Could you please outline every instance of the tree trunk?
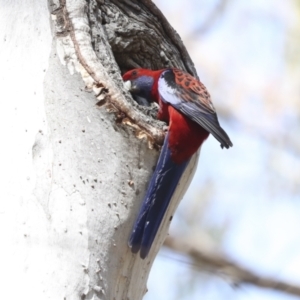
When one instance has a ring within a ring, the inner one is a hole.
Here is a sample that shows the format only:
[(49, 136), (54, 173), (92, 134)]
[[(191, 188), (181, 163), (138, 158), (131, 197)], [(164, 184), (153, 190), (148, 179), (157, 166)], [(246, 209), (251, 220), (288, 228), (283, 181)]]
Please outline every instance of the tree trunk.
[(163, 140), (162, 123), (151, 118), (152, 111), (139, 108), (123, 88), (120, 72), (138, 66), (153, 68), (176, 66), (196, 75), (193, 65), (180, 39), (151, 1), (108, 0), (104, 1), (63, 0), (46, 3), (39, 0), (10, 1), (2, 0), (0, 6), (1, 42), (0, 49), (0, 77), (2, 96), (1, 122), (2, 152), (1, 174), (2, 192), (0, 214), (2, 244), (1, 259), (2, 284), (6, 287), (2, 296), (25, 299), (133, 299), (141, 299), (146, 291), (146, 283), (152, 263), (165, 237), (173, 214), (194, 172), (198, 155), (193, 158), (180, 184), (149, 257), (144, 260), (131, 253), (126, 244), (159, 152), (148, 147), (161, 144)]

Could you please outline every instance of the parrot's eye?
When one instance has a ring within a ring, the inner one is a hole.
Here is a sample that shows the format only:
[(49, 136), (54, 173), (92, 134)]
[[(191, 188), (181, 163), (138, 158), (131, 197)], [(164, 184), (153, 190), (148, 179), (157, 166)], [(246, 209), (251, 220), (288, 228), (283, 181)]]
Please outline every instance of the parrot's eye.
[(135, 71), (132, 71), (131, 75), (134, 77), (138, 76), (137, 75), (137, 70), (133, 70)]

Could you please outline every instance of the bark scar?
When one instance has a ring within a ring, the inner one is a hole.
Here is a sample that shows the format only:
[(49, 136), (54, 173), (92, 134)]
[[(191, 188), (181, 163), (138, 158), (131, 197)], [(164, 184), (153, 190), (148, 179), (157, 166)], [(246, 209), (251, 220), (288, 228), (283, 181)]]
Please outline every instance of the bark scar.
[[(163, 124), (159, 124), (162, 122), (155, 121), (149, 122), (149, 117), (143, 115), (143, 113), (137, 110), (127, 99), (131, 99), (120, 92), (121, 88), (109, 77), (95, 53), (90, 40), (90, 32), (86, 32), (86, 30), (82, 30), (75, 28), (66, 5), (66, 0), (59, 0), (59, 7), (53, 11), (51, 14), (56, 26), (56, 36), (59, 38), (64, 38), (69, 36), (73, 44), (74, 49), (78, 62), (84, 70), (81, 75), (84, 73), (85, 80), (88, 76), (91, 78), (88, 87), (94, 91), (98, 101), (96, 105), (99, 107), (105, 105), (109, 111), (114, 112), (118, 115), (124, 116), (122, 123), (134, 128), (137, 138), (146, 138), (151, 149), (153, 148), (153, 144), (162, 145), (164, 138)], [(76, 34), (80, 35), (80, 42), (76, 39)], [(90, 53), (92, 53), (92, 60), (88, 59)], [(81, 44), (83, 40), (84, 45)], [(86, 14), (83, 18), (87, 17)]]

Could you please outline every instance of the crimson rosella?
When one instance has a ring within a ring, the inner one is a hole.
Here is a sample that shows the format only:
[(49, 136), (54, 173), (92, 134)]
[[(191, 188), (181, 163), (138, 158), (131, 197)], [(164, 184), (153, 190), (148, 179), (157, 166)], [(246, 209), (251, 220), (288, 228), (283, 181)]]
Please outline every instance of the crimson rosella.
[(177, 185), (191, 157), (208, 137), (210, 132), (221, 144), (221, 147), (229, 148), (233, 145), (230, 139), (224, 130), (220, 127), (215, 109), (211, 101), (210, 96), (205, 87), (201, 82), (185, 72), (178, 69), (171, 68), (154, 71), (145, 69), (136, 69), (126, 72), (123, 76), (124, 83), (137, 101), (144, 104), (155, 101), (159, 104), (158, 119), (166, 122), (169, 126), (159, 158), (156, 168), (151, 179), (139, 213), (133, 228), (129, 241), (129, 245), (133, 253), (140, 251), (140, 257), (143, 259), (147, 256)]

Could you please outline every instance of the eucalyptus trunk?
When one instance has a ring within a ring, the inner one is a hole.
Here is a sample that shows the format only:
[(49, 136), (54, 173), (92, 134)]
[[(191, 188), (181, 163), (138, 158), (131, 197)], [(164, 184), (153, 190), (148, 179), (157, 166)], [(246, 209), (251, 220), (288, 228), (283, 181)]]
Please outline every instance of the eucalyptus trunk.
[(2, 153), (1, 173), (2, 193), (0, 210), (2, 283), (5, 287), (2, 296), (24, 299), (121, 299), (141, 299), (146, 291), (146, 283), (154, 259), (165, 238), (171, 218), (194, 172), (198, 155), (194, 156), (177, 190), (157, 238), (148, 257), (144, 260), (132, 254), (127, 245), (127, 241), (159, 153), (157, 149), (164, 137), (163, 123), (154, 120), (155, 109), (139, 108), (124, 89), (120, 72), (136, 67), (157, 69), (171, 66), (184, 69), (196, 76), (194, 67), (179, 37), (152, 1), (106, 0), (91, 1), (75, 0), (46, 1), (36, 0), (13, 1), (0, 0), (0, 22), (1, 26), (0, 51), (0, 78), (2, 97), (1, 121)]

